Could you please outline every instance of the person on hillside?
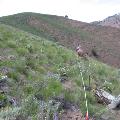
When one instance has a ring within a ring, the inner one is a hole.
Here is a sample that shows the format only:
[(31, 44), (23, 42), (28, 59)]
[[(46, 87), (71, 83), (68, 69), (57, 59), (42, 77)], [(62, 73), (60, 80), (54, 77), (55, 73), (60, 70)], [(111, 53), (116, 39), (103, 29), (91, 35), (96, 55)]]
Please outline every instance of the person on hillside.
[(76, 46), (76, 51), (79, 57), (82, 57), (86, 60), (88, 60), (88, 56), (87, 53), (84, 52), (80, 45), (79, 44), (77, 48)]

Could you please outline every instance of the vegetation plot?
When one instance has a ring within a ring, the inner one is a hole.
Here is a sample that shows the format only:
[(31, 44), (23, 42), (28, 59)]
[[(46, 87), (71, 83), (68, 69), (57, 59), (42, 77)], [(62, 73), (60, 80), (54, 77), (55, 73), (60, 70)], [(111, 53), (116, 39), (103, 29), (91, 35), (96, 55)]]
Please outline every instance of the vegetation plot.
[[(26, 120), (30, 118), (34, 120), (41, 119), (53, 119), (54, 113), (58, 112), (62, 112), (65, 108), (59, 108), (59, 102), (53, 105), (53, 101), (57, 98), (63, 99), (71, 104), (73, 104), (79, 108), (84, 115), (86, 111), (85, 106), (84, 91), (82, 81), (82, 76), (87, 87), (89, 84), (89, 76), (91, 76), (90, 87), (94, 88), (94, 87), (98, 86), (103, 86), (106, 90), (108, 85), (113, 94), (118, 94), (120, 88), (119, 83), (119, 75), (117, 70), (106, 65), (96, 61), (89, 58), (89, 61), (84, 61), (84, 59), (78, 58), (76, 54), (71, 50), (65, 48), (61, 46), (56, 43), (51, 42), (41, 37), (30, 34), (24, 32), (14, 28), (6, 25), (0, 24), (0, 58), (1, 56), (0, 65), (0, 72), (1, 76), (6, 75), (8, 76), (7, 89), (5, 94), (0, 93), (0, 102), (6, 98), (11, 97), (15, 97), (17, 105), (14, 107), (7, 103), (6, 102), (5, 107), (0, 109), (0, 119), (8, 119), (12, 120), (16, 118), (17, 119), (21, 118)], [(104, 110), (105, 112), (105, 107), (99, 104), (98, 104), (91, 91), (87, 91), (87, 97), (89, 106), (89, 110), (90, 116), (99, 116)], [(106, 80), (108, 83), (104, 84)], [(83, 76), (79, 73), (82, 72)]]

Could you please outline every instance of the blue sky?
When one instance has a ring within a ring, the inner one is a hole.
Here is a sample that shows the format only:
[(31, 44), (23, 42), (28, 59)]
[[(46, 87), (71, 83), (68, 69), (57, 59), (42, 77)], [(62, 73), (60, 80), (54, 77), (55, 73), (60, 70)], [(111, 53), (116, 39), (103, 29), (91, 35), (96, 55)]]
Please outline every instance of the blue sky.
[(0, 16), (4, 16), (18, 13), (23, 12), (34, 12), (46, 14), (52, 14), (56, 15), (63, 16), (67, 14), (69, 17), (69, 18), (85, 22), (89, 22), (101, 20), (107, 17), (115, 14), (120, 13), (120, 0), (0, 0)]

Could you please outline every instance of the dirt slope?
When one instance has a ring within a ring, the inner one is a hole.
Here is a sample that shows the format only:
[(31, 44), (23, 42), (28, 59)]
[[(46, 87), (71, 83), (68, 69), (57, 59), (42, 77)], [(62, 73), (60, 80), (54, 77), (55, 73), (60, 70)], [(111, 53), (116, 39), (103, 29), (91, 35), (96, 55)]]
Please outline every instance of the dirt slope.
[(0, 21), (5, 24), (11, 25), (18, 28), (23, 30), (34, 34), (40, 36), (47, 38), (65, 46), (73, 49), (74, 51), (75, 49), (75, 47), (79, 44), (81, 44), (82, 48), (90, 55), (88, 56), (94, 57), (91, 51), (95, 50), (94, 51), (99, 55), (98, 60), (99, 60), (103, 62), (116, 67), (120, 67), (120, 60), (119, 62), (120, 56), (120, 33), (120, 29), (102, 26), (94, 25), (73, 20), (62, 17), (50, 15), (46, 15), (34, 13), (22, 13), (18, 14), (0, 18)]

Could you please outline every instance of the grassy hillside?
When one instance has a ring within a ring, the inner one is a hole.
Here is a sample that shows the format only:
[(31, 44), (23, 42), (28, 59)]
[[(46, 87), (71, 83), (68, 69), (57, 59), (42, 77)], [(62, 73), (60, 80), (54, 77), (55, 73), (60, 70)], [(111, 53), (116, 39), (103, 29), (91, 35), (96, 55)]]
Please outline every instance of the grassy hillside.
[[(13, 15), (0, 18), (0, 21), (5, 24), (7, 24), (16, 27), (29, 32), (36, 35), (46, 37), (44, 38), (49, 38), (49, 40), (57, 41), (57, 42), (61, 41), (60, 44), (62, 41), (67, 43), (64, 44), (70, 47), (72, 41), (73, 43), (74, 41), (74, 39), (72, 39), (75, 35), (78, 36), (77, 32), (78, 33), (80, 34), (79, 37), (84, 40), (85, 40), (86, 36), (87, 36), (87, 32), (84, 32), (86, 31), (76, 29), (71, 26), (69, 26), (69, 27), (65, 25), (65, 20), (67, 23), (67, 19), (63, 18), (65, 17), (60, 17), (52, 15), (48, 15), (35, 13), (22, 13), (14, 15)], [(68, 42), (68, 38), (69, 36), (69, 40)], [(74, 47), (74, 44), (73, 45)]]
[[(17, 102), (17, 106), (13, 107), (7, 102), (4, 108), (0, 108), (0, 119), (17, 119), (21, 118), (26, 120), (30, 118), (33, 120), (41, 119), (39, 118), (45, 119), (44, 117), (52, 119), (53, 114), (57, 111), (63, 113), (64, 107), (58, 110), (56, 105), (50, 103), (56, 98), (64, 98), (65, 101), (73, 104), (78, 107), (84, 115), (86, 111), (85, 108), (85, 104), (83, 86), (81, 81), (82, 77), (80, 74), (81, 70), (83, 74), (83, 78), (85, 82), (86, 86), (88, 86), (88, 82), (89, 74), (91, 77), (91, 87), (93, 88), (98, 85), (99, 86), (104, 86), (105, 89), (108, 86), (109, 86), (113, 94), (118, 95), (120, 87), (118, 78), (119, 78), (117, 70), (106, 65), (90, 59), (89, 62), (79, 58), (76, 55), (72, 50), (69, 50), (57, 44), (40, 37), (27, 33), (6, 25), (0, 24), (0, 72), (1, 76), (6, 75), (8, 76), (7, 87), (5, 87), (5, 94), (0, 93), (0, 102), (10, 97), (14, 97)], [(87, 91), (87, 95), (89, 106), (89, 110), (90, 116), (98, 116), (105, 110), (105, 106), (98, 104), (92, 92)], [(108, 84), (103, 85), (105, 80), (108, 81)], [(109, 85), (110, 81), (111, 85)]]
[(10, 25), (23, 30), (39, 36), (41, 37), (41, 36), (47, 39), (58, 42), (59, 43), (64, 46), (66, 46), (69, 48), (75, 49), (75, 47), (79, 44), (81, 44), (83, 48), (89, 55), (90, 56), (94, 57), (92, 53), (92, 50), (97, 51), (95, 52), (99, 55), (98, 60), (102, 61), (103, 62), (116, 67), (120, 67), (120, 60), (119, 62), (120, 56), (120, 46), (119, 42), (120, 34), (120, 30), (115, 28), (93, 25), (77, 21), (69, 19), (62, 17), (51, 15), (47, 15), (35, 13), (19, 13), (19, 14), (8, 16), (0, 18), (0, 22), (4, 23), (5, 24)]

